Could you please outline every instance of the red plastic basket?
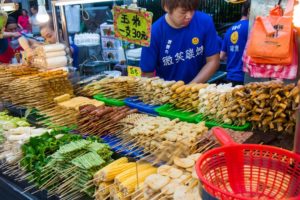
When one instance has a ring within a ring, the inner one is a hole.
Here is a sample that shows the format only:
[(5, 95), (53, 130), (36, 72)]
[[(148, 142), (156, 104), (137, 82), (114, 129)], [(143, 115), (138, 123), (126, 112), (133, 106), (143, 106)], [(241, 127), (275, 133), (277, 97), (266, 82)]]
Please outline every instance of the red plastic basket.
[(211, 150), (201, 156), (196, 164), (196, 171), (204, 189), (210, 194), (218, 199), (235, 200), (250, 200), (257, 199), (261, 200), (272, 199), (279, 199), (300, 200), (300, 156), (289, 151), (274, 147), (264, 145), (236, 144), (222, 128), (217, 127), (213, 129), (214, 135), (222, 145), (222, 147)]

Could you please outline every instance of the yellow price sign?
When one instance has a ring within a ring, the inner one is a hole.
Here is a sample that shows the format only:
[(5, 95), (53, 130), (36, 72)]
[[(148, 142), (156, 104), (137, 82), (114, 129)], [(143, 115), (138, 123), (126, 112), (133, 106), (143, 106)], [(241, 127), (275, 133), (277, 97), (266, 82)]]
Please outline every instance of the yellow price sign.
[(142, 72), (140, 67), (130, 66), (127, 67), (128, 76), (133, 77), (140, 77), (142, 76)]
[(127, 41), (131, 43), (138, 44), (142, 46), (149, 46), (150, 44), (151, 30), (153, 14), (149, 12), (142, 10), (134, 10), (125, 8), (118, 6), (114, 6), (114, 24), (115, 36), (120, 39), (123, 40)]

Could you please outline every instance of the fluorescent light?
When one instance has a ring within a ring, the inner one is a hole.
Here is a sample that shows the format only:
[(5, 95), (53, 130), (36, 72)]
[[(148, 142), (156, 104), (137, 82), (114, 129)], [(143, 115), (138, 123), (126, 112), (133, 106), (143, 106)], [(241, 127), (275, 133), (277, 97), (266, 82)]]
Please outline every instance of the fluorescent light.
[(49, 16), (46, 10), (45, 5), (45, 1), (43, 0), (38, 0), (38, 12), (36, 18), (39, 23), (45, 23), (49, 21)]
[(298, 5), (294, 6), (294, 11), (293, 22), (294, 26), (300, 28), (300, 5), (298, 2)]
[(49, 16), (46, 10), (45, 6), (38, 6), (38, 12), (36, 18), (38, 22), (43, 23), (48, 22), (49, 20)]
[(53, 1), (54, 5), (57, 6), (71, 5), (78, 4), (96, 3), (103, 2), (109, 2), (113, 0), (59, 0), (57, 1)]
[(0, 9), (6, 11), (6, 12), (15, 11), (19, 9), (19, 4), (17, 3), (7, 3), (1, 4), (0, 2)]

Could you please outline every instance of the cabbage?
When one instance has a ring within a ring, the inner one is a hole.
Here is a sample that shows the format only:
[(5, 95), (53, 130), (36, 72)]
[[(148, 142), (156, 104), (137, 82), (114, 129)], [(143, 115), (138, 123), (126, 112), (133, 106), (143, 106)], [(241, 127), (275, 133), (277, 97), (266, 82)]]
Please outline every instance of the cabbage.
[(7, 112), (0, 112), (0, 116), (7, 116)]
[(26, 121), (24, 120), (19, 120), (21, 121), (17, 121), (17, 125), (20, 127), (27, 127), (31, 125)]
[(0, 116), (0, 120), (5, 121), (7, 121), (11, 119), (13, 117), (7, 116)]
[(2, 124), (4, 130), (9, 130), (10, 129), (17, 128), (17, 124), (11, 121), (6, 121), (8, 122), (4, 122), (3, 125)]
[(21, 127), (27, 127), (31, 125), (26, 121), (26, 119), (25, 118), (21, 118), (9, 116), (4, 112), (0, 112), (0, 128), (7, 130), (14, 128)]

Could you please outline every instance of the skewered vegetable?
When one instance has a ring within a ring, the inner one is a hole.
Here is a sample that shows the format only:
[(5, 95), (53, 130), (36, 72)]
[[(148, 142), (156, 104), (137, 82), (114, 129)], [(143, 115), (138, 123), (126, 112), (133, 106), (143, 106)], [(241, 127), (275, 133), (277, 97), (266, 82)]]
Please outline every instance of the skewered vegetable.
[(142, 171), (139, 171), (137, 176), (132, 176), (130, 177), (126, 180), (122, 182), (121, 183), (119, 187), (120, 191), (126, 196), (130, 194), (136, 190), (137, 184), (142, 184), (149, 175), (154, 174), (157, 172), (157, 169), (153, 167), (151, 167), (147, 169)]
[(139, 172), (147, 170), (153, 167), (149, 164), (137, 164), (137, 166), (135, 166), (119, 174), (115, 177), (115, 184), (119, 186), (125, 181), (131, 177), (136, 177), (137, 171)]
[(117, 165), (112, 167), (100, 170), (99, 177), (99, 181), (113, 181), (116, 175), (117, 175), (128, 169), (129, 169), (135, 166), (136, 164), (133, 162), (129, 162), (131, 163), (126, 163)]
[(89, 97), (93, 96), (97, 94), (101, 94), (105, 96), (106, 97), (123, 100), (125, 98), (132, 96), (134, 96), (134, 92), (136, 91), (137, 82), (139, 79), (132, 77), (118, 77), (116, 78), (105, 78), (99, 81), (95, 82), (92, 83), (86, 86), (81, 89), (80, 94), (84, 96), (89, 96)]
[(70, 143), (60, 147), (58, 151), (51, 155), (51, 160), (44, 166), (42, 170), (42, 174), (41, 179), (45, 182), (39, 187), (42, 189), (46, 189), (50, 190), (50, 193), (54, 193), (59, 194), (62, 199), (70, 199), (75, 196), (84, 196), (79, 192), (84, 192), (92, 197), (94, 191), (92, 186), (87, 188), (86, 186), (92, 179), (94, 174), (100, 169), (104, 167), (107, 163), (111, 161), (111, 157), (112, 153), (107, 145), (101, 143), (88, 141), (89, 140), (79, 140)]

